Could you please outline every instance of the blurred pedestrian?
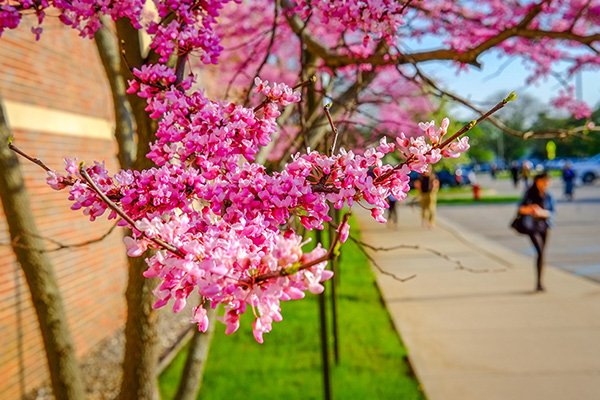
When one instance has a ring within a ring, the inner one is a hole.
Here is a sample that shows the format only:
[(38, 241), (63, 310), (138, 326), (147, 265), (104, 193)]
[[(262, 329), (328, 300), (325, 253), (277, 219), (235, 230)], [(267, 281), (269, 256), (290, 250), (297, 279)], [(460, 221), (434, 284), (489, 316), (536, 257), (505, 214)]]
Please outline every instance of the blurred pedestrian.
[(514, 187), (516, 188), (518, 187), (519, 177), (519, 166), (517, 161), (513, 161), (511, 164), (510, 168), (510, 172)]
[(493, 163), (490, 168), (490, 174), (492, 179), (495, 180), (496, 180), (497, 176), (498, 168), (496, 164), (494, 163)]
[(391, 193), (387, 198), (386, 200), (388, 204), (388, 214), (387, 218), (388, 222), (388, 226), (389, 226), (396, 229), (398, 221), (397, 212), (397, 207), (396, 209), (397, 201), (396, 199)]
[(533, 184), (527, 190), (519, 207), (519, 214), (532, 217), (532, 221), (527, 234), (530, 238), (537, 254), (536, 265), (536, 291), (545, 291), (544, 287), (542, 283), (542, 276), (544, 264), (544, 254), (550, 226), (550, 219), (551, 215), (554, 211), (554, 201), (547, 189), (550, 183), (550, 177), (546, 172), (542, 172), (534, 177)]
[(562, 172), (562, 178), (564, 185), (564, 194), (567, 200), (572, 201), (574, 197), (574, 193), (575, 173), (570, 162), (566, 162), (564, 166)]
[(437, 193), (439, 189), (439, 181), (435, 175), (431, 170), (430, 166), (425, 172), (423, 172), (415, 183), (415, 186), (420, 194), (420, 200), (422, 224), (425, 227), (431, 228), (435, 226), (435, 222), (437, 201)]
[(531, 176), (532, 169), (532, 165), (529, 160), (524, 160), (522, 164), (520, 174), (520, 178), (523, 180), (525, 188), (527, 189), (529, 185), (529, 180)]

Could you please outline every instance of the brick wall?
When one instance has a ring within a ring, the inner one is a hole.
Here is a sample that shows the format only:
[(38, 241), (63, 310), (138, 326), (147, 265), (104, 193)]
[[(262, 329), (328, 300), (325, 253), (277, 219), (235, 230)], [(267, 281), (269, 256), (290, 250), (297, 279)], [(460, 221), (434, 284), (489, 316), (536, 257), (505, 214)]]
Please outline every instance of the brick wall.
[[(17, 31), (4, 33), (0, 40), (0, 94), (5, 100), (32, 105), (37, 107), (110, 120), (112, 108), (107, 84), (93, 42), (80, 39), (75, 32), (49, 19), (41, 41), (36, 43), (27, 25)], [(104, 241), (81, 248), (57, 251), (50, 254), (64, 299), (78, 355), (84, 354), (101, 340), (111, 334), (123, 324), (125, 312), (123, 295), (126, 281), (126, 264), (120, 232), (118, 228)], [(12, 252), (6, 243), (10, 241), (3, 212), (0, 207), (0, 399), (16, 399), (48, 378), (45, 356), (36, 318), (27, 287)], [(65, 243), (76, 243), (101, 236), (113, 225), (105, 221), (90, 222), (79, 212), (71, 211), (66, 192), (55, 192), (46, 185), (43, 171), (31, 163), (21, 162), (38, 227), (43, 236)], [(63, 156), (77, 156), (81, 161), (106, 160), (109, 169), (116, 170), (115, 145), (111, 138), (101, 139), (86, 136), (86, 132), (73, 136), (61, 135), (61, 126), (52, 126), (42, 132), (20, 127), (12, 130), (19, 146), (46, 161), (52, 167), (61, 169)]]
[(31, 32), (32, 18), (25, 18), (18, 30), (5, 31), (0, 39), (0, 93), (7, 99), (102, 118), (111, 118), (112, 108), (110, 101), (110, 93), (107, 89), (105, 76), (93, 42), (88, 39), (81, 39), (75, 31), (59, 23), (56, 18), (48, 17), (43, 26), (45, 30), (38, 42)]

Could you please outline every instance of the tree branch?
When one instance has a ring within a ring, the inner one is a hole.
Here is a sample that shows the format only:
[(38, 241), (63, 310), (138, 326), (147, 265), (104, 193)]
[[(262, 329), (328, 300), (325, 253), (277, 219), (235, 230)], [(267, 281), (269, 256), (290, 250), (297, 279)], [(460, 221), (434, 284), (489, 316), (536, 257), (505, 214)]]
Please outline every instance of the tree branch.
[(32, 157), (22, 151), (14, 145), (12, 143), (12, 138), (9, 138), (8, 148), (35, 164), (39, 166), (47, 172), (53, 172), (53, 170), (48, 167), (44, 162), (37, 158)]
[(575, 41), (589, 46), (600, 39), (600, 34), (594, 34), (586, 36), (578, 35), (570, 31), (557, 32), (539, 29), (531, 29), (527, 27), (542, 10), (544, 5), (549, 0), (544, 0), (533, 6), (517, 25), (500, 32), (476, 46), (460, 53), (454, 49), (438, 49), (405, 54), (400, 52), (396, 54), (384, 53), (378, 53), (365, 57), (349, 54), (341, 54), (326, 47), (308, 32), (302, 29), (301, 19), (295, 15), (287, 15), (287, 21), (291, 29), (300, 36), (310, 52), (323, 59), (326, 65), (333, 69), (350, 65), (361, 64), (370, 64), (374, 66), (407, 64), (431, 61), (449, 60), (479, 67), (481, 66), (477, 59), (482, 53), (498, 45), (509, 38), (520, 37), (531, 39), (546, 37), (558, 39)]
[(134, 137), (134, 131), (131, 106), (126, 92), (127, 86), (123, 73), (123, 68), (121, 65), (121, 53), (116, 39), (113, 33), (109, 31), (107, 18), (103, 16), (102, 21), (104, 26), (97, 31), (94, 36), (97, 49), (103, 65), (106, 76), (110, 85), (113, 102), (113, 107), (115, 115), (115, 128), (114, 135), (118, 145), (118, 157), (121, 168), (130, 169), (136, 155)]

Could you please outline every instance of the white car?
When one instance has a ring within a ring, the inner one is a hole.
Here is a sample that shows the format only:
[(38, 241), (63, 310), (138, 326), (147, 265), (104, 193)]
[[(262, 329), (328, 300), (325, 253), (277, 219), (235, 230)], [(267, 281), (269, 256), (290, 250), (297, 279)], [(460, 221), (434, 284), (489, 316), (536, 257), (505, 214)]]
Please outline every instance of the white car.
[(600, 154), (594, 156), (584, 160), (575, 162), (572, 163), (572, 168), (575, 173), (576, 177), (576, 182), (583, 184), (593, 184), (596, 180), (600, 178)]

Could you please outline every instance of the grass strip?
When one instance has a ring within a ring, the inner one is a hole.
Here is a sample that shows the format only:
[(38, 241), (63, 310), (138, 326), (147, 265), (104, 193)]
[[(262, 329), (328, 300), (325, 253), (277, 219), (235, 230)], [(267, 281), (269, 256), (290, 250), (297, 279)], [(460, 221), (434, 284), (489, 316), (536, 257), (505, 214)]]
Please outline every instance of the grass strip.
[(478, 200), (473, 200), (473, 198), (439, 198), (437, 203), (440, 205), (467, 205), (490, 204), (497, 204), (512, 203), (516, 203), (522, 199), (518, 196), (500, 196), (494, 195), (496, 196), (486, 196), (482, 197)]

